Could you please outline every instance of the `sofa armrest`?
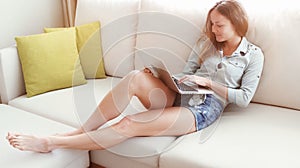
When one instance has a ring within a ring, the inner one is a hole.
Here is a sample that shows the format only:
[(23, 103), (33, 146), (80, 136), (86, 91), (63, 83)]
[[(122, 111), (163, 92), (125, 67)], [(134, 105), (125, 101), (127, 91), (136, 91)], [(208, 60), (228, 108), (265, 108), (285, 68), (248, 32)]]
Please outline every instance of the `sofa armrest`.
[(5, 48), (0, 50), (0, 92), (2, 103), (6, 104), (11, 100), (17, 97), (25, 94), (25, 88), (22, 70), (16, 46), (12, 46), (12, 47)]

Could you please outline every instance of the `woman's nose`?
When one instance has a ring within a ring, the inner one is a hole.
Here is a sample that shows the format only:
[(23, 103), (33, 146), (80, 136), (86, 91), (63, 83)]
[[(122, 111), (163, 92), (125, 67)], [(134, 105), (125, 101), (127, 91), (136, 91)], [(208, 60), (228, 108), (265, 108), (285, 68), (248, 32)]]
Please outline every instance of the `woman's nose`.
[(212, 26), (212, 32), (215, 33), (216, 33), (217, 30), (216, 30), (215, 26)]

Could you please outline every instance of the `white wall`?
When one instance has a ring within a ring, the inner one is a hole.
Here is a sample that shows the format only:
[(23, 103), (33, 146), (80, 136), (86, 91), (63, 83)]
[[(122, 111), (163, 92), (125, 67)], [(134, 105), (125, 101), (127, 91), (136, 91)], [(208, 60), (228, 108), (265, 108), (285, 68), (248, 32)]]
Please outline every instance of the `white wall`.
[(63, 26), (63, 17), (62, 0), (0, 0), (0, 23), (1, 27), (0, 36), (0, 48), (2, 48), (15, 44), (14, 36), (20, 36), (33, 34), (42, 33), (44, 27), (59, 27)]

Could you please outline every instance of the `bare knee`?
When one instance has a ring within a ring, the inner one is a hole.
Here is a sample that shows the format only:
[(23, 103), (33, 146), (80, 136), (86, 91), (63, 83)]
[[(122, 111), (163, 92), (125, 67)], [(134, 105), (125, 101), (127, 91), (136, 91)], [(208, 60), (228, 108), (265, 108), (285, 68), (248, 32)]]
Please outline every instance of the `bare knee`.
[(139, 71), (135, 70), (129, 74), (131, 77), (129, 88), (129, 91), (134, 95), (139, 92), (144, 91), (147, 89), (147, 84), (152, 83), (151, 80), (153, 80), (154, 77), (149, 73), (145, 73), (144, 71)]
[(128, 116), (125, 117), (113, 126), (113, 129), (117, 131), (120, 134), (127, 137), (134, 137), (135, 135), (134, 125), (132, 119)]
[(129, 87), (129, 94), (133, 96), (137, 96), (143, 105), (148, 109), (155, 109), (167, 107), (172, 105), (175, 98), (175, 92), (172, 91), (159, 79), (155, 77), (150, 73), (148, 73), (144, 71), (140, 71), (137, 73), (135, 73), (130, 82)]
[(143, 71), (137, 70), (133, 70), (126, 75), (131, 78), (136, 76), (138, 74), (142, 72)]

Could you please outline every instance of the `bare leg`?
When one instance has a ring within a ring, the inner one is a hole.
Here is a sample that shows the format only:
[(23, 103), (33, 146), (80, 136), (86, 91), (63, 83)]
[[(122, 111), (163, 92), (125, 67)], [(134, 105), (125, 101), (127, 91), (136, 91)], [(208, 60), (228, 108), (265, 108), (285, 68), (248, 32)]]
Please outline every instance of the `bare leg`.
[(129, 90), (130, 86), (130, 83), (132, 83), (135, 77), (138, 73), (141, 73), (138, 71), (133, 71), (130, 73), (121, 80), (103, 99), (98, 106), (95, 111), (83, 125), (82, 127), (77, 130), (63, 134), (59, 134), (62, 135), (67, 136), (79, 134), (89, 131), (95, 130), (96, 129), (109, 120), (117, 116), (121, 113), (121, 110), (125, 108), (128, 104), (129, 103), (132, 96), (132, 95)]
[[(180, 107), (171, 107), (164, 109), (159, 109), (141, 113), (127, 117), (122, 120), (118, 123), (110, 127), (77, 135), (71, 136), (62, 137), (58, 136), (52, 136), (45, 138), (40, 138), (31, 136), (21, 135), (9, 135), (7, 138), (12, 146), (18, 149), (22, 150), (26, 150), (38, 152), (44, 152), (59, 148), (90, 150), (104, 149), (110, 147), (123, 141), (131, 137), (140, 136), (178, 135), (181, 135), (193, 132), (196, 130), (195, 125), (195, 120), (193, 115), (188, 109)], [(32, 141), (33, 142), (38, 145), (32, 145)]]
[[(97, 131), (92, 132), (107, 121), (119, 115), (126, 107), (130, 101), (133, 96), (137, 96), (145, 107), (149, 109), (158, 109), (172, 106), (175, 99), (176, 94), (166, 86), (158, 79), (154, 77), (149, 73), (141, 72), (134, 71), (128, 75), (114, 88), (106, 96), (99, 105), (97, 109), (87, 121), (83, 126), (83, 127), (73, 132), (64, 134), (72, 137), (66, 137), (67, 139), (72, 138), (76, 139), (87, 138), (83, 142), (91, 141), (91, 138)], [(44, 145), (47, 144), (52, 144), (49, 138), (41, 138), (33, 136), (22, 135), (14, 134), (8, 134), (7, 138), (12, 146), (22, 150), (29, 150), (41, 152), (46, 152), (52, 149), (51, 145)], [(112, 134), (111, 128), (109, 129), (103, 129), (101, 135), (97, 133), (98, 136), (105, 137), (105, 132)], [(89, 148), (95, 148), (95, 144), (98, 147), (92, 140), (91, 144), (93, 147), (86, 147)], [(115, 134), (115, 136), (110, 136), (116, 138), (116, 136), (120, 137), (120, 134)], [(125, 140), (123, 134), (121, 137), (122, 141)], [(59, 138), (56, 136), (52, 136), (52, 140), (53, 139)], [(154, 113), (158, 117), (161, 113)], [(85, 132), (89, 132), (85, 134), (81, 134)], [(81, 139), (79, 143), (83, 143)], [(29, 142), (32, 141), (32, 144)], [(40, 150), (36, 149), (39, 148)]]
[(64, 135), (74, 135), (89, 131), (95, 130), (107, 121), (112, 119), (120, 115), (127, 106), (131, 100), (132, 96), (137, 96), (143, 105), (148, 109), (157, 109), (171, 106), (173, 104), (176, 95), (174, 91), (170, 90), (163, 82), (153, 76), (152, 74), (145, 71), (133, 71), (121, 80), (122, 81), (109, 92), (104, 98), (101, 102), (96, 110), (89, 118), (81, 128), (73, 132), (68, 133)]

